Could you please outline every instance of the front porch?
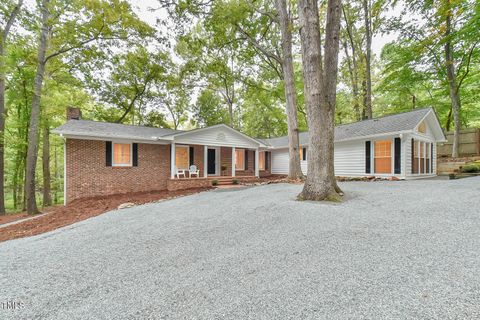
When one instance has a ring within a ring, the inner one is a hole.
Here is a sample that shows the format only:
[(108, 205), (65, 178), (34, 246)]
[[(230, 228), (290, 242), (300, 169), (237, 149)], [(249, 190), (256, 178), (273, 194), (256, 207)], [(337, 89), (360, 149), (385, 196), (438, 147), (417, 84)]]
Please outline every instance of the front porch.
[[(261, 151), (257, 148), (255, 149), (239, 147), (217, 146), (182, 144), (171, 143), (171, 156), (170, 179), (190, 179), (209, 178), (213, 179), (221, 177), (227, 177), (231, 178), (240, 177), (259, 177), (267, 171), (265, 164), (268, 156), (265, 151)], [(200, 174), (191, 175), (190, 170), (193, 166)], [(185, 174), (178, 174), (183, 172)]]

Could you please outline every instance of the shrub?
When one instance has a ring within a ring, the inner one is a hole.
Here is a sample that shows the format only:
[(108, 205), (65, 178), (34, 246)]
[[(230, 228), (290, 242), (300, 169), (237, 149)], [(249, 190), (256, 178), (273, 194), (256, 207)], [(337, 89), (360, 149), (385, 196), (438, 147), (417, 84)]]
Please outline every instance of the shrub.
[(217, 186), (218, 184), (218, 180), (212, 180), (212, 186)]
[(463, 166), (460, 171), (463, 173), (479, 173), (480, 171), (480, 165), (474, 164), (470, 164)]
[(233, 179), (232, 182), (234, 185), (238, 185), (239, 184), (239, 180), (237, 179)]

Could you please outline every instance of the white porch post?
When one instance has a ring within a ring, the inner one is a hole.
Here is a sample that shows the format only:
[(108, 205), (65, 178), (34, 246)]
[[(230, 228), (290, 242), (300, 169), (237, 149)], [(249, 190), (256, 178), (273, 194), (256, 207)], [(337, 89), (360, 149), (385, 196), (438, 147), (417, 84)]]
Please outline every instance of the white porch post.
[(236, 151), (235, 147), (232, 147), (232, 163), (231, 176), (234, 177), (235, 177), (236, 165)]
[(255, 149), (255, 176), (258, 177), (259, 177), (259, 149), (257, 149), (259, 148)]
[(426, 169), (427, 168), (426, 165), (426, 157), (427, 159), (426, 149), (427, 143), (425, 142), (423, 143), (424, 153), (424, 170), (423, 170), (424, 172), (422, 173), (426, 174), (428, 173)]
[(175, 143), (172, 143), (171, 146), (171, 179), (174, 179), (175, 175), (175, 152)]
[(208, 147), (206, 144), (204, 147), (204, 176), (205, 178), (208, 177)]

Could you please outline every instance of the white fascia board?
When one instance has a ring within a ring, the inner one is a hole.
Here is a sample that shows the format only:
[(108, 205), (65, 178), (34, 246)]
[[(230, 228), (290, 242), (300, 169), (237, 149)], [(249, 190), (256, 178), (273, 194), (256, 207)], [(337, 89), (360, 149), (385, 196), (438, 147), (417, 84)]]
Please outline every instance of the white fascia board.
[(69, 139), (91, 140), (108, 141), (125, 141), (142, 143), (153, 144), (170, 144), (172, 140), (166, 139), (148, 139), (134, 138), (127, 136), (117, 136), (113, 137), (109, 136), (94, 135), (84, 135), (74, 134), (66, 132), (53, 132), (63, 137)]
[[(175, 138), (180, 137), (186, 135), (193, 134), (209, 130), (213, 130), (217, 128), (226, 128), (226, 129), (231, 131), (255, 143), (260, 147), (267, 147), (267, 146), (258, 140), (251, 137), (239, 131), (224, 124), (220, 124), (216, 125), (192, 130), (174, 134), (162, 136), (162, 138), (170, 139), (175, 140)], [(212, 144), (210, 143), (206, 143), (210, 145)], [(221, 146), (220, 144), (217, 146)]]
[[(381, 137), (394, 137), (398, 136), (402, 134), (408, 134), (413, 133), (413, 130), (405, 130), (401, 131), (393, 132), (377, 134), (365, 136), (350, 138), (349, 139), (335, 140), (334, 143), (346, 142), (360, 140), (366, 140), (373, 139)], [(270, 147), (271, 149), (275, 150), (288, 148), (288, 144), (284, 146), (274, 147)], [(304, 143), (306, 144), (302, 144), (302, 146), (308, 146), (308, 143)]]

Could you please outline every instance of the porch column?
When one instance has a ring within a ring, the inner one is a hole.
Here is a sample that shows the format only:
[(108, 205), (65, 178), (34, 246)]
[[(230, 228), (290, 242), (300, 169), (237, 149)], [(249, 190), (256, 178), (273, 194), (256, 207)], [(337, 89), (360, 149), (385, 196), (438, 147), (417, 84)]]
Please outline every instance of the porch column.
[(208, 147), (206, 144), (204, 147), (204, 176), (205, 178), (208, 177)]
[(235, 147), (232, 147), (232, 161), (231, 176), (234, 177), (235, 177), (236, 165), (235, 167), (236, 163), (236, 151)]
[(172, 143), (171, 146), (171, 169), (170, 167), (171, 175), (171, 179), (174, 179), (175, 177), (175, 143)]
[(259, 177), (259, 150), (258, 148), (254, 150), (255, 154), (255, 176), (258, 177)]

